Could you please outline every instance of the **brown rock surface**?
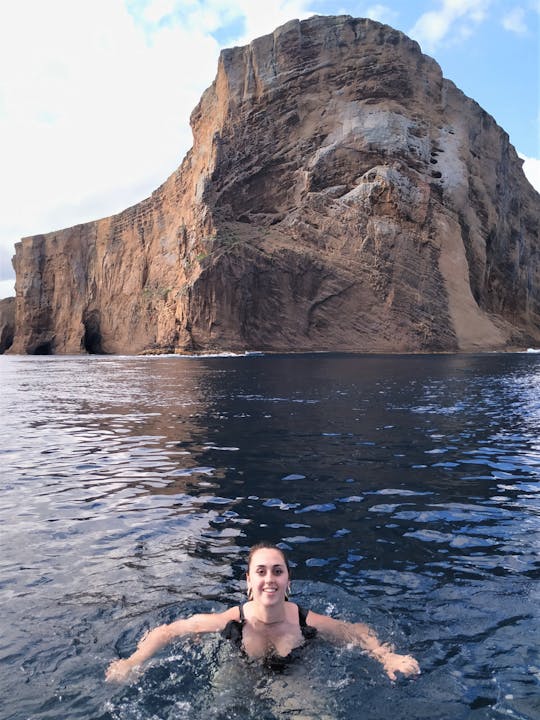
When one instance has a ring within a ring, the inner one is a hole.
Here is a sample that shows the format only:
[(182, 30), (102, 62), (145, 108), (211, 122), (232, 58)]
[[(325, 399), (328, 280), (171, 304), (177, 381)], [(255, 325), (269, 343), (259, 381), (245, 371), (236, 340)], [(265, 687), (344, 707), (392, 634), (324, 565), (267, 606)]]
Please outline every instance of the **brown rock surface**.
[(15, 297), (10, 297), (5, 299), (0, 300), (0, 355), (11, 347), (13, 341), (15, 329)]
[(293, 21), (244, 47), (222, 51), (215, 80), (191, 115), (194, 143), (179, 169), (148, 199), (114, 217), (23, 240), (16, 247), (17, 330), (12, 352), (109, 352), (241, 350), (470, 351), (540, 344), (539, 196), (528, 182), (506, 133), (481, 108), (441, 75), (440, 67), (404, 34), (369, 20), (342, 16)]

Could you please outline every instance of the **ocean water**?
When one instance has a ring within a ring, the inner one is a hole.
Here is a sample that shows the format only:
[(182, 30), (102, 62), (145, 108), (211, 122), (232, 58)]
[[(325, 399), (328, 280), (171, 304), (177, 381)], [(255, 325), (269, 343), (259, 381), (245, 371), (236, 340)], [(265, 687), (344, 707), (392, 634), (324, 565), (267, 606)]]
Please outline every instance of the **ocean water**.
[[(161, 357), (0, 357), (1, 467), (0, 516), (0, 719), (168, 720), (174, 718), (318, 718), (384, 720), (487, 718), (540, 719), (540, 355), (357, 356), (326, 354), (197, 358)], [(243, 601), (246, 551), (252, 543), (269, 539), (285, 544), (293, 565), (293, 600), (317, 611), (370, 624), (382, 639), (417, 657), (423, 674), (391, 684), (377, 663), (354, 648), (312, 643), (301, 660), (280, 675), (246, 663), (220, 637), (184, 638), (157, 655), (143, 674), (126, 687), (104, 683), (104, 671), (112, 659), (129, 654), (148, 627), (199, 611), (220, 610)]]

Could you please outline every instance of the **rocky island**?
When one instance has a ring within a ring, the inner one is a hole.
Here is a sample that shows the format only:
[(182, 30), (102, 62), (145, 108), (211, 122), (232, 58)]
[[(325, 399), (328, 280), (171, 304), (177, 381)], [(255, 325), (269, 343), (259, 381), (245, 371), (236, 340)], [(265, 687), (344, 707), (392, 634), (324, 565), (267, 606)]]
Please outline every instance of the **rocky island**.
[(109, 353), (243, 351), (323, 351), (408, 352), (502, 350), (540, 344), (540, 196), (525, 178), (521, 162), (507, 135), (482, 108), (442, 75), (440, 67), (412, 39), (388, 26), (367, 19), (316, 16), (304, 21), (292, 21), (246, 46), (222, 51), (215, 79), (191, 115), (193, 146), (176, 172), (148, 198), (117, 215), (56, 232), (25, 238), (16, 245), (15, 325), (10, 353)]

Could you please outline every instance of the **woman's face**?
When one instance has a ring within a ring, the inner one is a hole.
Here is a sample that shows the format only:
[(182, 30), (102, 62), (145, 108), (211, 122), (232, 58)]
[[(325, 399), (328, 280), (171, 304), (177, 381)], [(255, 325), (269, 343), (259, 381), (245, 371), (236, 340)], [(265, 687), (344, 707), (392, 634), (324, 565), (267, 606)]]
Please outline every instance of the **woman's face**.
[(248, 590), (251, 589), (254, 601), (270, 606), (284, 601), (289, 581), (289, 574), (282, 553), (278, 550), (271, 548), (261, 548), (253, 554), (247, 575)]

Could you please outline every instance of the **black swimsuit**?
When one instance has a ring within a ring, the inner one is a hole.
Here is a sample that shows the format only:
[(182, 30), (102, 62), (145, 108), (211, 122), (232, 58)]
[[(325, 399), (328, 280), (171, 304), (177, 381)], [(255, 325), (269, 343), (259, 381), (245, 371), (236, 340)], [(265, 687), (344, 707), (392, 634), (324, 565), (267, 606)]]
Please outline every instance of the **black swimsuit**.
[[(243, 628), (246, 621), (244, 613), (244, 606), (240, 604), (239, 608), (240, 616), (240, 620), (233, 620), (229, 621), (221, 633), (223, 637), (231, 641), (246, 655), (243, 645)], [(282, 656), (274, 652), (264, 657), (262, 662), (265, 666), (274, 670), (281, 670), (299, 655), (298, 653), (304, 645), (294, 648), (287, 656)], [(317, 635), (317, 629), (307, 624), (307, 615), (309, 611), (299, 606), (298, 605), (299, 622), (302, 635), (305, 641), (312, 639)]]

